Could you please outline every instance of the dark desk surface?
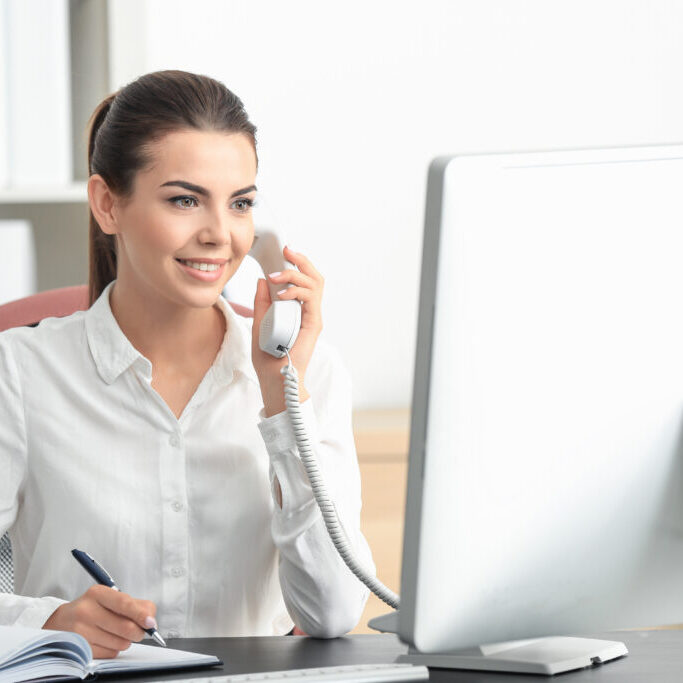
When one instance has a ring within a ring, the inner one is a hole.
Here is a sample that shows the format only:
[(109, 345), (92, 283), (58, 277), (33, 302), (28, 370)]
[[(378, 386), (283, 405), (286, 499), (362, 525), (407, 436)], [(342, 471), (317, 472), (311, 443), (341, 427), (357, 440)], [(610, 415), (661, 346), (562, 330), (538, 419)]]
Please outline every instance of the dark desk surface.
[[(296, 636), (228, 638), (177, 639), (168, 641), (169, 647), (215, 655), (225, 662), (222, 667), (187, 670), (181, 673), (170, 673), (99, 677), (103, 683), (111, 681), (172, 681), (196, 678), (208, 678), (231, 674), (351, 664), (391, 662), (408, 649), (393, 635), (380, 634), (376, 635), (356, 635), (330, 640), (321, 640)], [(628, 656), (597, 667), (561, 674), (553, 679), (568, 683), (600, 682), (639, 683), (680, 683), (683, 679), (683, 630), (662, 630), (658, 631), (628, 631), (594, 634), (593, 637), (625, 642), (629, 652)], [(542, 676), (434, 669), (430, 673), (430, 683), (461, 682), (479, 682), (540, 683), (548, 678)]]

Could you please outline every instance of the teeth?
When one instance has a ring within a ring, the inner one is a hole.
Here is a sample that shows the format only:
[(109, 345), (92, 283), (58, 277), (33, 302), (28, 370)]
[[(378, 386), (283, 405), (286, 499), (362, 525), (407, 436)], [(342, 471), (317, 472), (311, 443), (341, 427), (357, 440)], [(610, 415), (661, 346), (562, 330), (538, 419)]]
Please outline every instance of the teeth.
[(183, 260), (180, 260), (183, 264), (198, 270), (205, 271), (215, 271), (220, 268), (220, 264), (214, 264), (200, 263)]

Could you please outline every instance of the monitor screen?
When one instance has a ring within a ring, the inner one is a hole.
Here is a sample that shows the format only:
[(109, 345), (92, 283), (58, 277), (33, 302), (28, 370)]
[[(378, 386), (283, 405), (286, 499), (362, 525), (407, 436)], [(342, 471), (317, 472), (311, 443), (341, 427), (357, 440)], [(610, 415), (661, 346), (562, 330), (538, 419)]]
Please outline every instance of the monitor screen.
[(683, 145), (556, 152), (440, 157), (429, 170), (412, 414), (409, 472), (398, 630), (402, 639), (424, 652), (440, 652), (523, 638), (683, 622), (683, 186)]

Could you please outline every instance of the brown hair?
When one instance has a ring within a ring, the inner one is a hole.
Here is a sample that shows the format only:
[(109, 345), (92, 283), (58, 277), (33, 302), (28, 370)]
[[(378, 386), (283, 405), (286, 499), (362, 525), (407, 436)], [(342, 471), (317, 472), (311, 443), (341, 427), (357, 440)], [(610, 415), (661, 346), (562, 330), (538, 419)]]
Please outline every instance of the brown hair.
[[(89, 121), (88, 162), (89, 174), (100, 174), (114, 194), (125, 200), (132, 195), (136, 173), (153, 162), (148, 146), (169, 133), (185, 129), (191, 129), (246, 134), (252, 142), (256, 154), (256, 128), (249, 120), (241, 100), (220, 82), (209, 77), (178, 70), (165, 70), (145, 74), (104, 99), (96, 108)], [(90, 210), (89, 221), (89, 301), (90, 305), (98, 298), (107, 284), (116, 278), (117, 258), (115, 235), (104, 234)]]

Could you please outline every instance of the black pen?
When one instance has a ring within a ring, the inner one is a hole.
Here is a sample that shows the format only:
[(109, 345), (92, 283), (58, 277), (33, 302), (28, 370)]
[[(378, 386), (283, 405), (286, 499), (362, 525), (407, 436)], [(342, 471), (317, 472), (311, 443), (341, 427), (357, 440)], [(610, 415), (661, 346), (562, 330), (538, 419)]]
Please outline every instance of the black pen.
[[(120, 591), (113, 579), (105, 569), (93, 558), (87, 553), (80, 550), (74, 549), (70, 552), (78, 562), (92, 577), (98, 583), (110, 587), (117, 591)], [(149, 629), (144, 629), (159, 645), (166, 647), (165, 641), (154, 627)]]

